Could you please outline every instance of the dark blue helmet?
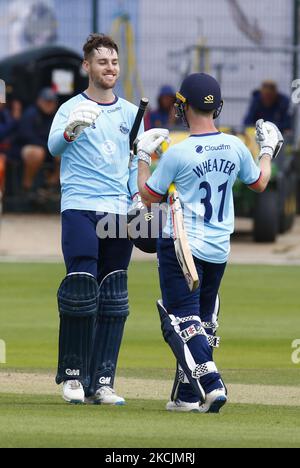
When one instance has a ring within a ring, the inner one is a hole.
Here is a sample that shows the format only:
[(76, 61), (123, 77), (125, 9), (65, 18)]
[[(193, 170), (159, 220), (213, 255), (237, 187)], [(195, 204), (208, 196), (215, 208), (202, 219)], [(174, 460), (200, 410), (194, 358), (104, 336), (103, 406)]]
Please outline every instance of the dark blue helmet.
[(152, 204), (150, 209), (144, 206), (130, 210), (127, 216), (128, 230), (128, 236), (135, 246), (140, 250), (147, 253), (157, 253), (157, 240), (161, 235), (166, 222), (167, 212), (164, 208), (164, 205), (157, 204)]
[(209, 75), (204, 73), (196, 73), (188, 76), (183, 82), (181, 86), (180, 91), (176, 93), (176, 104), (177, 116), (183, 118), (186, 122), (185, 113), (185, 106), (188, 104), (195, 109), (202, 111), (215, 111), (213, 116), (215, 120), (220, 115), (223, 105), (220, 86), (216, 79)]

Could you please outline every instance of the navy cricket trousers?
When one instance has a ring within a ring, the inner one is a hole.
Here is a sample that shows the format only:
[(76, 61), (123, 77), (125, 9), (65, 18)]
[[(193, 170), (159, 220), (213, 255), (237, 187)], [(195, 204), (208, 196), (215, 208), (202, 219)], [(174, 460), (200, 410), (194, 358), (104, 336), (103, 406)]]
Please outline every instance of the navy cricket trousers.
[[(67, 271), (67, 274), (74, 273), (83, 272), (92, 274), (98, 280), (99, 284), (106, 276), (114, 271), (121, 270), (127, 270), (130, 262), (133, 246), (132, 242), (128, 240), (125, 234), (124, 226), (126, 226), (126, 216), (111, 215), (112, 221), (116, 223), (115, 229), (113, 229), (113, 236), (103, 238), (99, 238), (97, 231), (98, 224), (107, 214), (98, 215), (95, 211), (67, 210), (62, 213), (62, 248)], [(120, 228), (123, 222), (123, 229)]]
[[(191, 293), (188, 287), (184, 276), (178, 262), (175, 251), (173, 239), (159, 239), (158, 244), (158, 249), (159, 269), (163, 303), (169, 314), (175, 315), (176, 317), (183, 318), (191, 316), (199, 316), (202, 323), (207, 322), (215, 322), (214, 317), (217, 296), (224, 273), (226, 268), (226, 264), (213, 264), (194, 258), (200, 281), (200, 286), (195, 292)], [(188, 347), (192, 354), (196, 363), (201, 364), (213, 361), (213, 351), (205, 336), (196, 336), (193, 340), (189, 341)], [(219, 372), (213, 372), (201, 377), (201, 384), (207, 394), (208, 393), (223, 386)], [(194, 402), (199, 401), (199, 396), (194, 393), (189, 384), (181, 384), (179, 385), (178, 398), (183, 401)], [(183, 323), (181, 326), (181, 331), (187, 326)]]
[(180, 317), (192, 315), (200, 316), (202, 322), (211, 322), (214, 313), (217, 296), (227, 264), (216, 264), (210, 263), (194, 258), (200, 281), (200, 288), (192, 293), (190, 292), (176, 256), (173, 239), (158, 239), (158, 253), (160, 281), (164, 305), (170, 314)]

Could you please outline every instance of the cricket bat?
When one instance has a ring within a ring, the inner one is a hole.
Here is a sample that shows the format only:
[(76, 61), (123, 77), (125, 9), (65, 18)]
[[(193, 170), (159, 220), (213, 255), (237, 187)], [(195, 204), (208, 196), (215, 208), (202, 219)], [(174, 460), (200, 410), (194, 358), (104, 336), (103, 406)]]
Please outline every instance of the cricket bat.
[(130, 132), (129, 141), (130, 149), (130, 153), (129, 168), (131, 167), (134, 156), (134, 154), (136, 150), (134, 143), (138, 135), (139, 131), (141, 125), (146, 111), (149, 103), (149, 99), (147, 98), (142, 98), (140, 102), (139, 108), (134, 121), (132, 128)]
[(143, 119), (147, 108), (149, 103), (149, 99), (145, 98), (142, 98), (140, 102), (139, 108), (134, 122), (131, 130), (129, 139), (130, 141), (130, 150), (133, 150), (133, 146), (134, 142), (138, 135), (139, 130)]
[(172, 184), (169, 189), (169, 196), (172, 219), (174, 234), (174, 243), (176, 255), (180, 266), (182, 270), (190, 291), (193, 292), (198, 289), (200, 283), (199, 278), (192, 254), (189, 244), (187, 235), (185, 230), (182, 206), (179, 197), (175, 184)]

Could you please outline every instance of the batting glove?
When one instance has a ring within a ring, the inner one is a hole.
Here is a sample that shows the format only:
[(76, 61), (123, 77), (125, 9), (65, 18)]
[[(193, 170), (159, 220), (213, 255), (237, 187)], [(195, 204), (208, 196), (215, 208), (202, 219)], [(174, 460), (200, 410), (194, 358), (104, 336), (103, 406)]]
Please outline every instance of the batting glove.
[(169, 130), (163, 129), (157, 128), (159, 129), (152, 129), (147, 131), (142, 134), (135, 140), (134, 144), (135, 152), (138, 156), (138, 159), (144, 161), (151, 167), (151, 155), (155, 152), (161, 153), (161, 145), (165, 142), (170, 143), (169, 134)]
[(93, 125), (99, 116), (101, 112), (101, 108), (96, 102), (92, 101), (86, 101), (79, 104), (74, 108), (69, 117), (65, 131), (65, 138), (69, 141), (73, 141), (87, 128)]
[(281, 149), (284, 142), (284, 138), (276, 125), (270, 122), (261, 119), (256, 122), (256, 140), (259, 145), (261, 150), (260, 152), (259, 159), (261, 159), (265, 154), (270, 155), (271, 159), (275, 159), (278, 155)]
[(140, 210), (144, 208), (145, 207), (142, 201), (142, 199), (140, 193), (137, 193), (132, 199), (132, 204), (130, 208), (132, 210)]

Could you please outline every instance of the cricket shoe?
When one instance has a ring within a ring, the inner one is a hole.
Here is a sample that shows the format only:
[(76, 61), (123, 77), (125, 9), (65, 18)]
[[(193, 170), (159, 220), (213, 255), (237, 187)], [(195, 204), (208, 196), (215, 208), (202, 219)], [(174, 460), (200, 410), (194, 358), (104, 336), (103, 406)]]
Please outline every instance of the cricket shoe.
[(227, 398), (225, 389), (221, 389), (217, 389), (206, 395), (206, 399), (204, 404), (200, 405), (199, 409), (199, 413), (209, 413), (218, 414), (223, 406), (227, 403)]
[(177, 400), (169, 402), (166, 407), (167, 411), (174, 412), (182, 412), (186, 413), (191, 412), (198, 413), (200, 410), (200, 406), (199, 402), (193, 403), (185, 402), (178, 399)]
[(77, 380), (72, 380), (64, 382), (63, 387), (63, 399), (67, 402), (71, 404), (80, 404), (84, 403), (85, 397), (85, 395), (83, 387), (81, 383)]
[(119, 406), (123, 406), (126, 404), (125, 399), (117, 395), (114, 389), (110, 387), (104, 386), (97, 390), (96, 394), (94, 396), (85, 398), (85, 404), (104, 405)]
[(167, 404), (166, 409), (171, 412), (186, 412), (201, 413), (211, 413), (218, 414), (223, 406), (227, 403), (227, 397), (224, 389), (218, 389), (220, 390), (215, 390), (210, 393), (206, 395), (206, 400), (204, 404), (200, 404), (199, 402), (193, 403), (186, 402), (179, 400), (171, 401)]

